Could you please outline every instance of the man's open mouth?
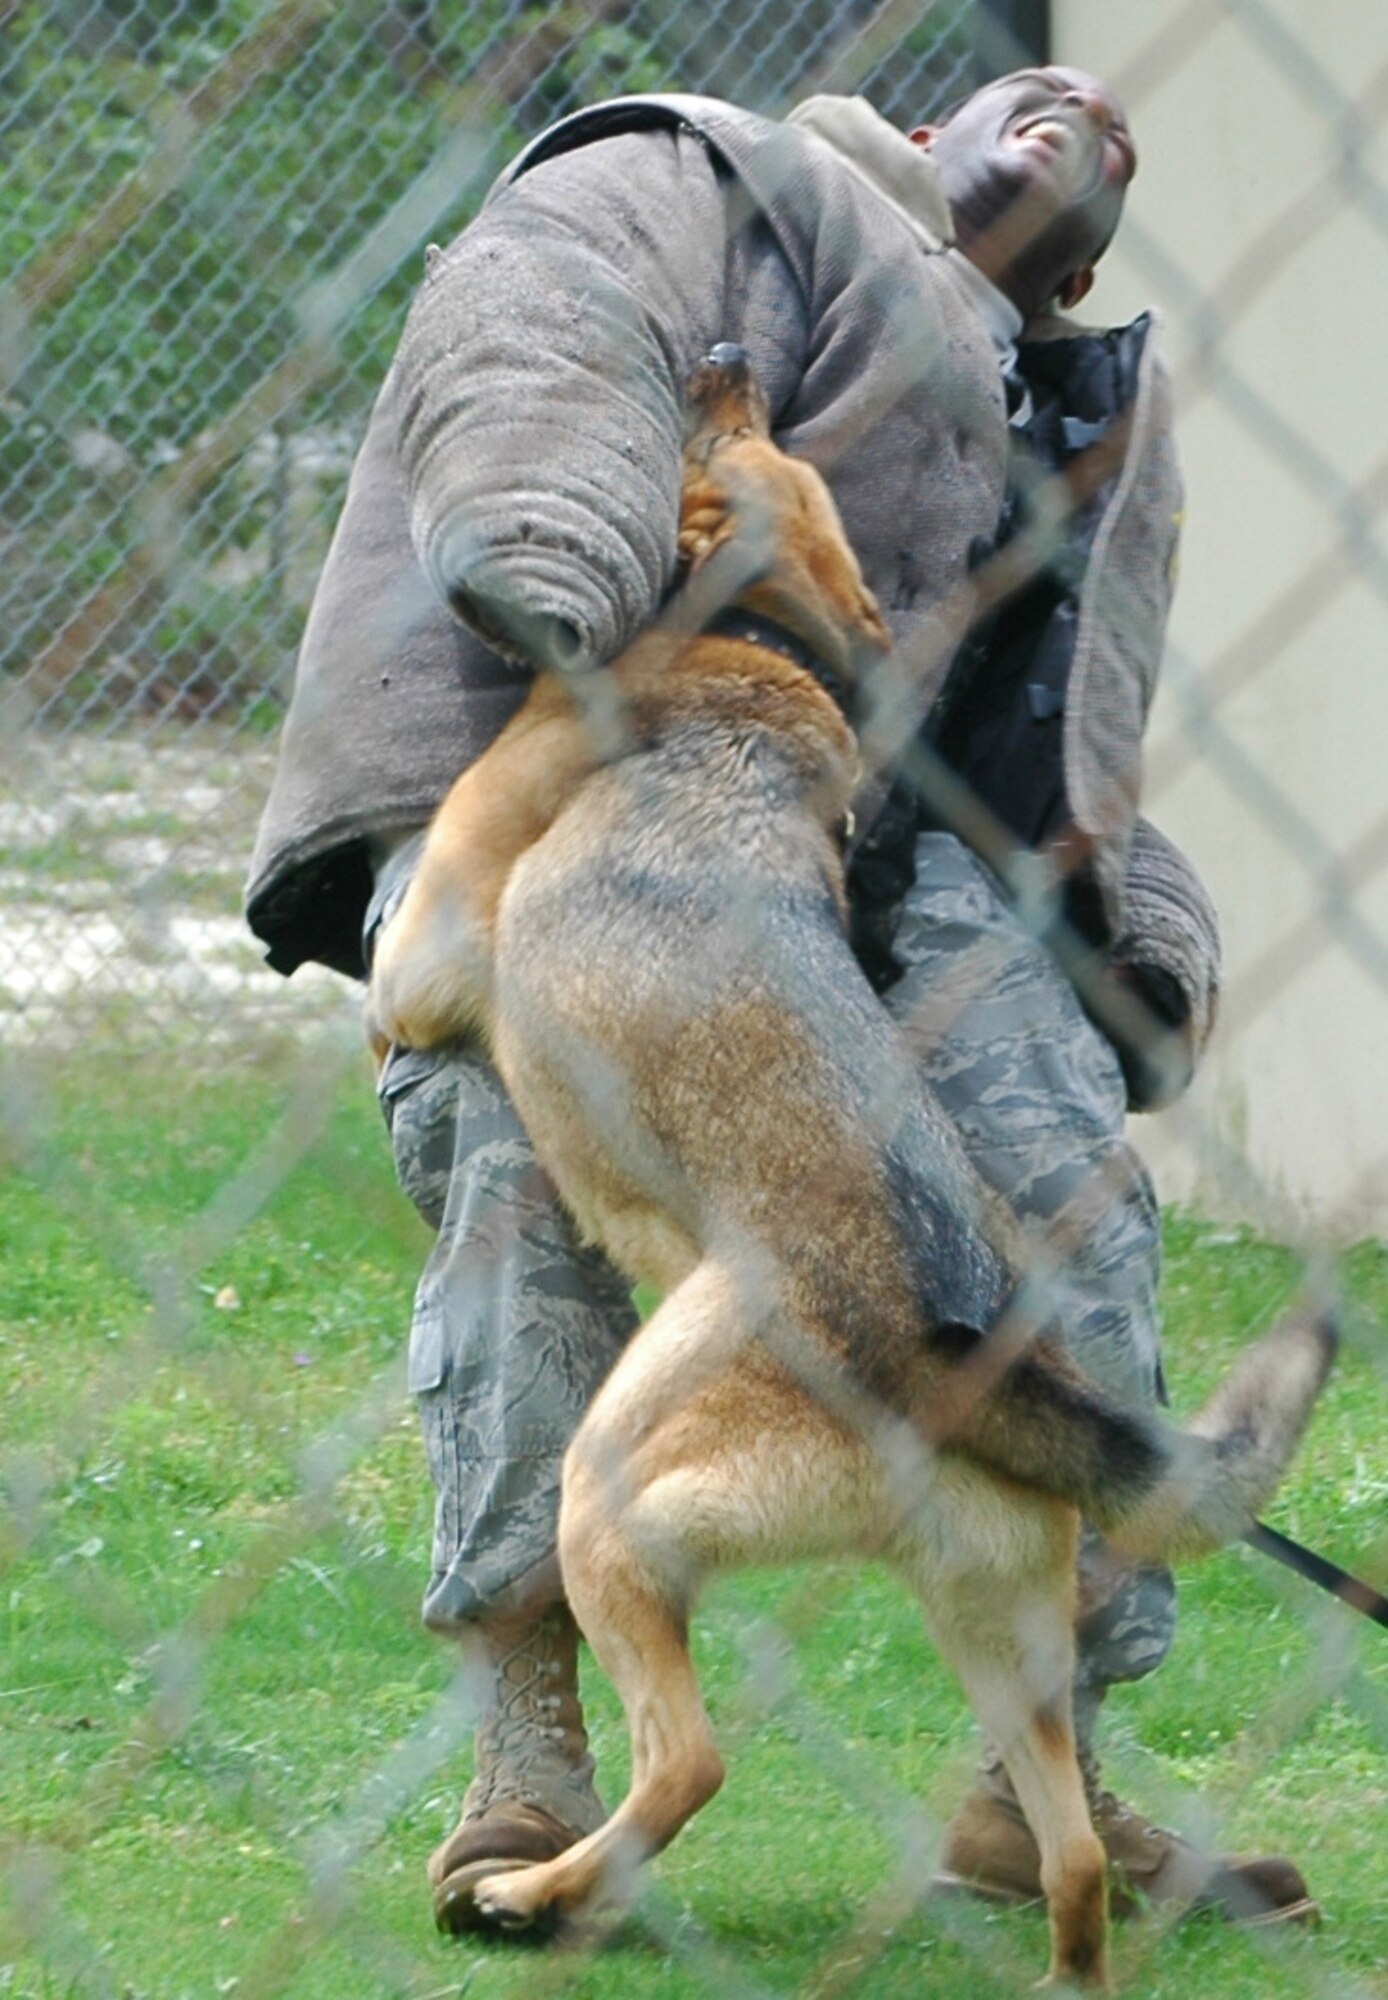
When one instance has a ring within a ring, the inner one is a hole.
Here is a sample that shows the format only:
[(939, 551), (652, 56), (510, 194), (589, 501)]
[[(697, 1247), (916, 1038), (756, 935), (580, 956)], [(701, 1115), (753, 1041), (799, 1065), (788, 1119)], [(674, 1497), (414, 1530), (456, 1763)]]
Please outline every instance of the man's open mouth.
[(1016, 127), (1012, 135), (1014, 139), (1035, 139), (1043, 142), (1056, 151), (1063, 151), (1077, 143), (1077, 135), (1072, 124), (1051, 114), (1045, 114), (1031, 119)]
[[(1080, 171), (1080, 160), (1093, 157), (1095, 174), (1105, 173), (1106, 150), (1088, 120), (1080, 122), (1049, 112), (1031, 117), (1012, 129), (1010, 136), (1014, 142), (1038, 142), (1057, 158), (1068, 158)], [(1112, 159), (1115, 163), (1106, 170), (1125, 185), (1132, 177), (1137, 164), (1132, 144), (1125, 132), (1110, 130), (1108, 135), (1114, 142)]]

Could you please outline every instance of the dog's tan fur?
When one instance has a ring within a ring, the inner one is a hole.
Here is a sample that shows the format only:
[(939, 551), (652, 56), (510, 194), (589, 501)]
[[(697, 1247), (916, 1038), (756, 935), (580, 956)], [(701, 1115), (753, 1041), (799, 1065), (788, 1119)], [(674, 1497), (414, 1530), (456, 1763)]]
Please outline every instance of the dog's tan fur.
[[(1104, 1857), (1085, 1804), (1069, 1716), (1076, 1539), (1081, 1509), (1135, 1553), (1206, 1547), (1236, 1532), (1280, 1475), (1329, 1362), (1328, 1330), (1307, 1320), (1274, 1334), (1185, 1436), (1110, 1403), (1048, 1338), (1007, 1342), (1015, 1304), (989, 1339), (949, 1320), (948, 1291), (986, 1285), (1016, 1252), (1011, 1221), (979, 1185), (856, 970), (842, 934), (841, 820), (857, 778), (854, 736), (815, 676), (763, 645), (702, 632), (693, 614), (648, 632), (595, 687), (601, 714), (552, 676), (442, 806), (412, 885), (380, 944), (370, 1003), (382, 1034), (417, 1046), (480, 1031), (579, 1227), (666, 1296), (600, 1392), (567, 1457), (559, 1544), (569, 1602), (626, 1705), (634, 1749), (631, 1791), (607, 1825), (553, 1862), (496, 1876), (477, 1893), (497, 1920), (519, 1926), (585, 1914), (623, 1895), (631, 1867), (664, 1846), (721, 1784), (722, 1771), (689, 1657), (686, 1619), (709, 1571), (808, 1556), (871, 1552), (891, 1561), (921, 1597), (930, 1629), (1004, 1758), (1040, 1847), (1056, 1976), (1107, 1979)], [(693, 592), (738, 564), (737, 603), (781, 621), (845, 679), (886, 646), (886, 634), (818, 475), (775, 450), (745, 365), (703, 368), (690, 389), (699, 422), (686, 456), (681, 545)]]

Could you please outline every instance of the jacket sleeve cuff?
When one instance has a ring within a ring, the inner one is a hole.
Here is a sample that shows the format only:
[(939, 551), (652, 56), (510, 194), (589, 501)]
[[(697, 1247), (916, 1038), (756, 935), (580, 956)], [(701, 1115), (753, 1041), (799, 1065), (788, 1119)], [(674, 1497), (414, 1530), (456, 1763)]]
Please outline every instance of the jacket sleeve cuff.
[(534, 169), (495, 198), (447, 251), (435, 256), (408, 318), (399, 351), (399, 451), (415, 548), (434, 588), (488, 644), (513, 660), (574, 670), (611, 661), (649, 620), (674, 570), (687, 372), (722, 319), (725, 221), (720, 183), (701, 144), (662, 133), (600, 139)]
[(1144, 1021), (1137, 1036), (1114, 1037), (1134, 1110), (1158, 1109), (1180, 1096), (1190, 1081), (1210, 1039), (1217, 1018), (1220, 971), (1220, 935), (1213, 903), (1186, 855), (1150, 822), (1139, 818), (1134, 830), (1123, 891), (1123, 926), (1110, 958), (1110, 971), (1137, 1003)]

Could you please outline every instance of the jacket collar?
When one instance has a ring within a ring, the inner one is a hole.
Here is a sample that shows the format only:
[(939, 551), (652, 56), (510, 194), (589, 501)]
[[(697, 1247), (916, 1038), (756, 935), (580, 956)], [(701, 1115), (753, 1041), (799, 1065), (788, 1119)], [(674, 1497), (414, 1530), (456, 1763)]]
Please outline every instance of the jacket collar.
[(790, 112), (785, 122), (824, 143), (901, 218), (929, 251), (938, 252), (953, 246), (953, 222), (934, 161), (862, 98), (820, 95), (805, 100)]
[(829, 146), (847, 168), (893, 210), (931, 254), (945, 254), (979, 312), (1005, 366), (1011, 366), (1024, 322), (1020, 310), (955, 246), (952, 217), (933, 159), (863, 99), (819, 94), (796, 106), (784, 121)]

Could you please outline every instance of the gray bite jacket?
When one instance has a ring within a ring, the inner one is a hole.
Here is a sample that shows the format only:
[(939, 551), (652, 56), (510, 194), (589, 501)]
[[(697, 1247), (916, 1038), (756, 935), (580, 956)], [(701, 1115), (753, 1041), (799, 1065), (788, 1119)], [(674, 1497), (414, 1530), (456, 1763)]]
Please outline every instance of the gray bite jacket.
[[(520, 703), (537, 659), (579, 672), (613, 658), (650, 618), (672, 578), (679, 495), (684, 381), (714, 341), (741, 343), (768, 395), (777, 441), (824, 471), (909, 676), (908, 707), (928, 718), (974, 606), (973, 553), (993, 540), (1008, 478), (1008, 424), (996, 351), (947, 242), (948, 210), (936, 192), (936, 232), (905, 216), (810, 129), (771, 122), (714, 100), (675, 96), (613, 101), (553, 127), (501, 177), (477, 219), (445, 250), (434, 250), (372, 417), (308, 621), (275, 777), (251, 864), (247, 917), (283, 972), (311, 958), (356, 974), (374, 843), (425, 822), (457, 773), (479, 754)], [(1180, 500), (1165, 378), (1152, 342), (1145, 343), (1122, 452), (1098, 495), (1063, 714), (1067, 804), (1119, 955), (1161, 967), (1185, 995), (1195, 1050), (1212, 1022), (1219, 950), (1212, 909), (1188, 862), (1136, 813), (1142, 737), (1161, 653)]]

